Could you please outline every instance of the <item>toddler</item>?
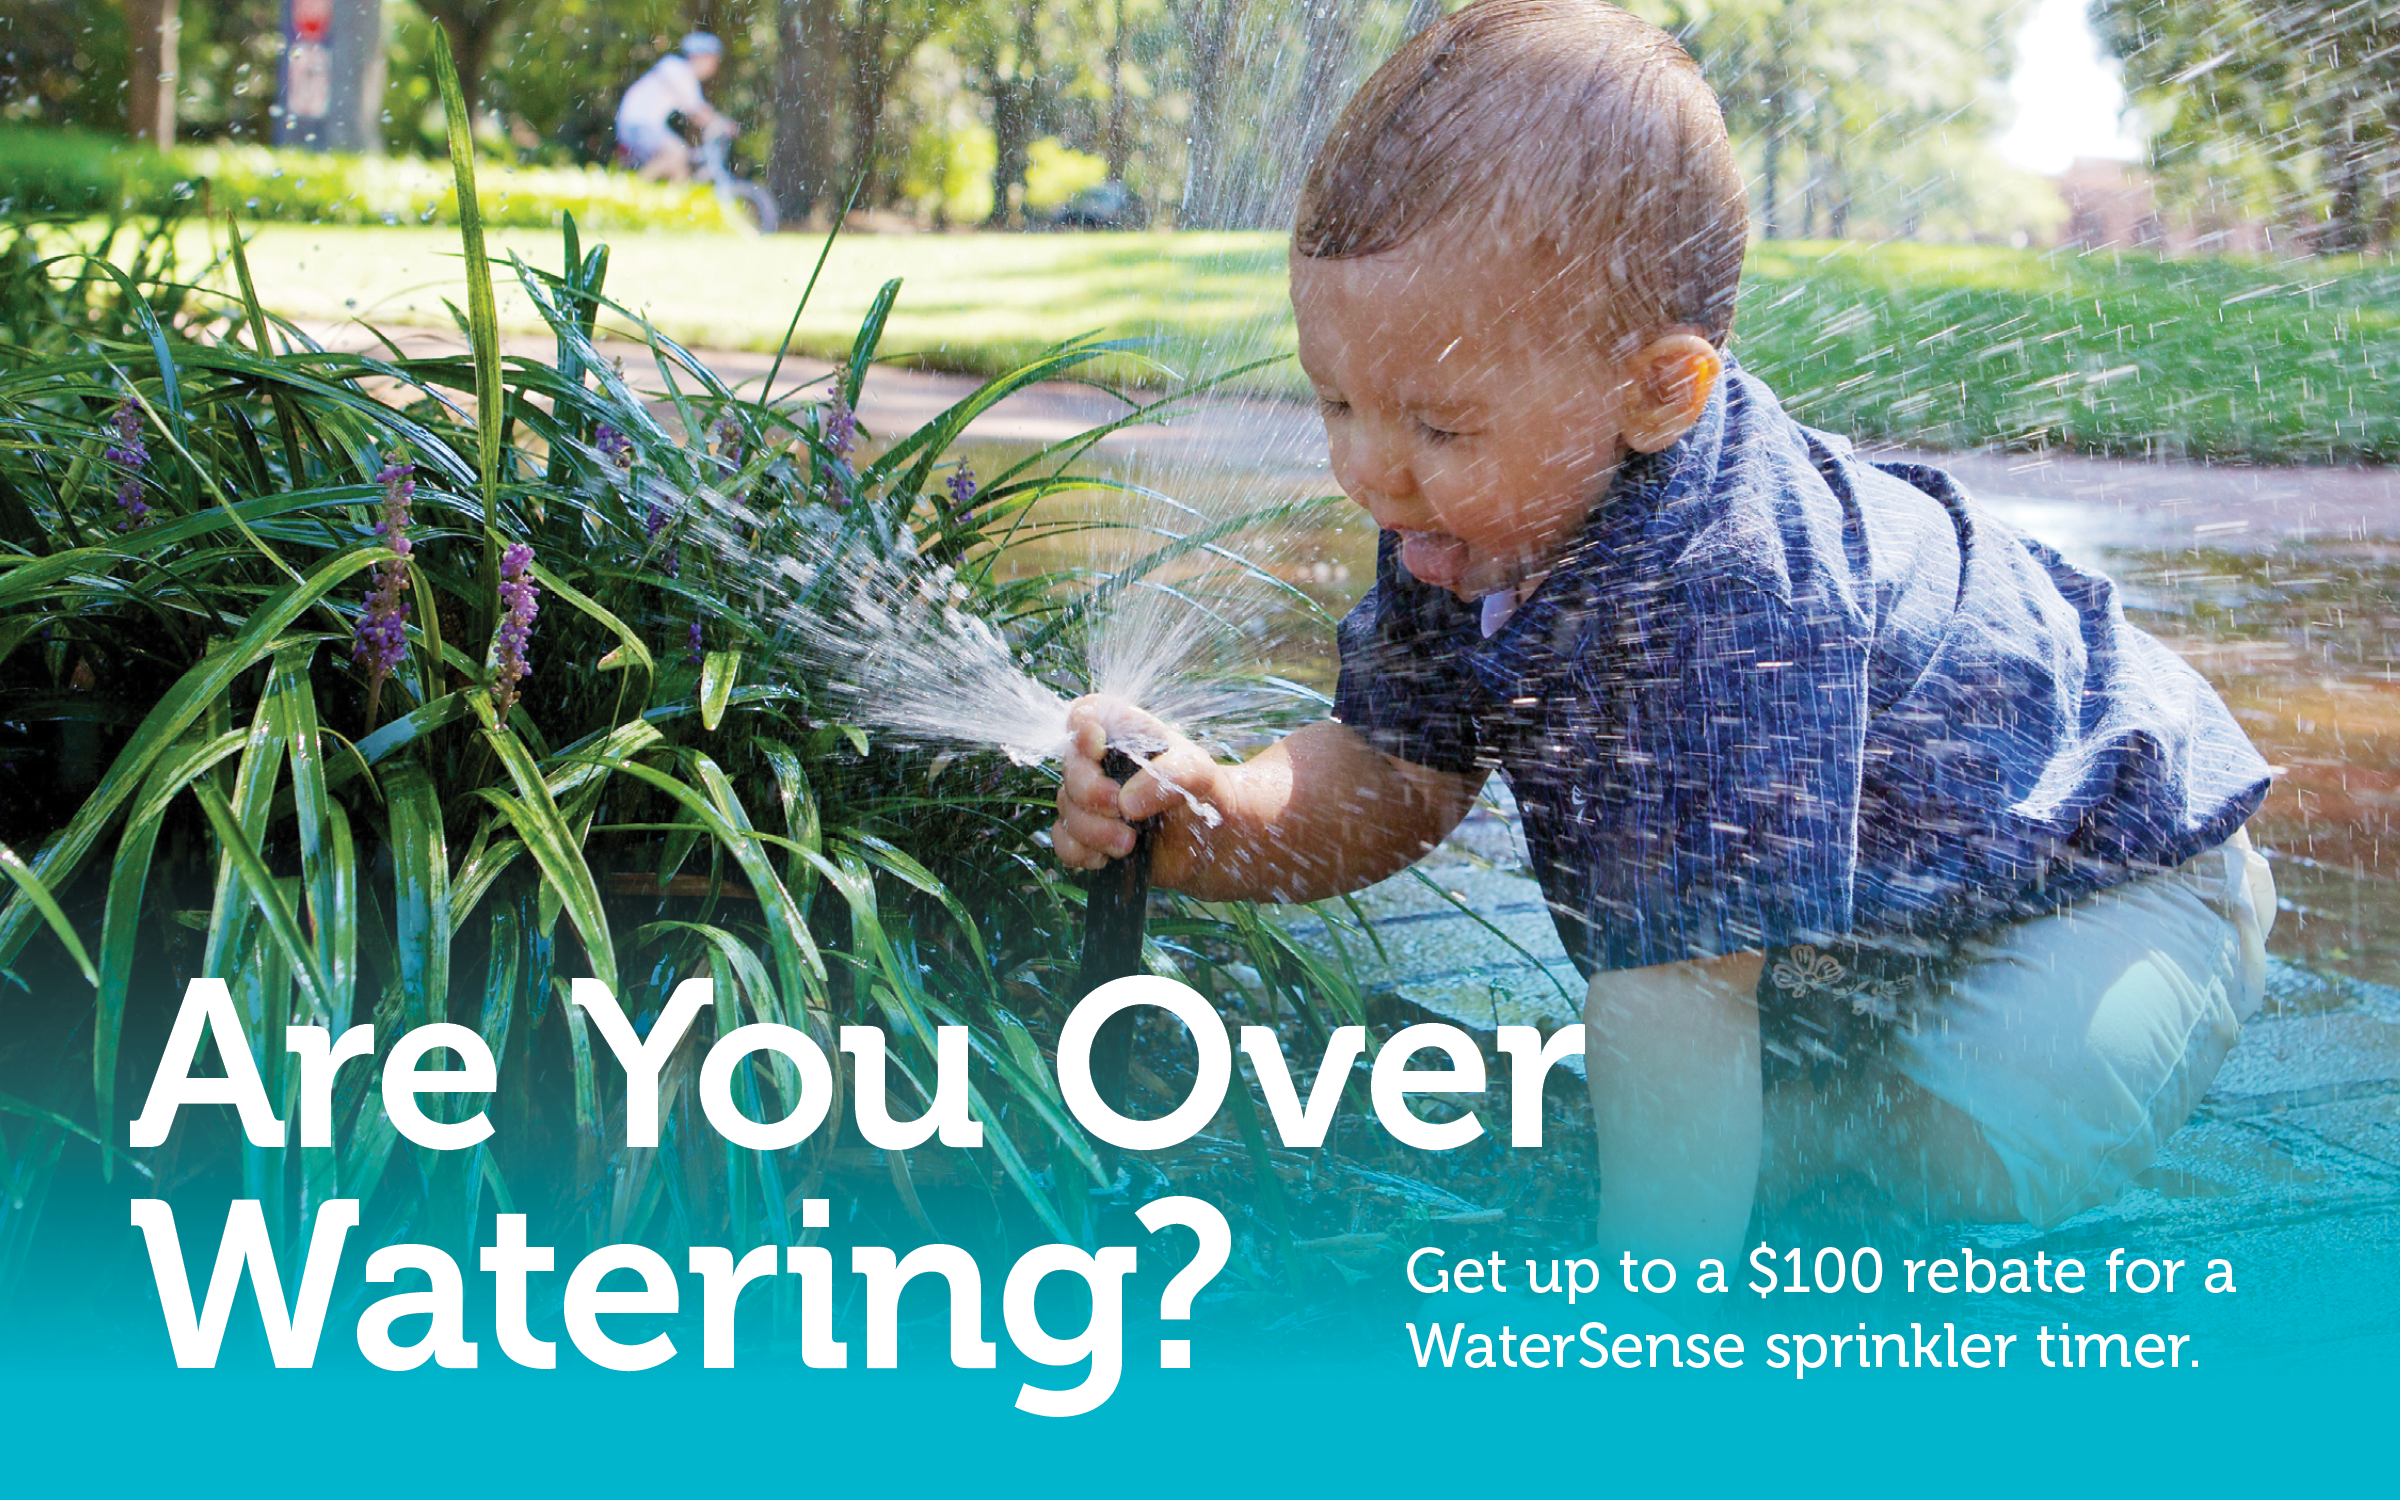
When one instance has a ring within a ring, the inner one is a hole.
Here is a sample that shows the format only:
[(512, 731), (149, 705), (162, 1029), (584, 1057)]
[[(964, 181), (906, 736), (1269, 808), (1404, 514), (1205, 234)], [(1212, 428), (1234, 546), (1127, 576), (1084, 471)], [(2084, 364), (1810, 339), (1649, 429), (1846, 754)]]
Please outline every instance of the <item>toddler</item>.
[[(2269, 770), (2200, 676), (2125, 619), (2113, 586), (1983, 512), (1939, 470), (1862, 460), (1844, 440), (1803, 427), (1726, 354), (1748, 224), (1742, 179), (1716, 103), (1693, 62), (1667, 34), (1597, 0), (1478, 0), (1407, 44), (1353, 99), (1307, 175), (1289, 260), (1301, 362), (1321, 401), (1337, 482), (1380, 526), (1376, 583), (1342, 624), (1335, 714), (1238, 765), (1222, 765), (1127, 703), (1081, 701), (1053, 839), (1066, 864), (1089, 869), (1131, 848), (1129, 819), (1160, 818), (1153, 879), (1208, 899), (1316, 900), (1389, 877), (1444, 838), (1494, 769), (1509, 779), (1541, 886), (1569, 952), (1587, 975), (1587, 1064), (1603, 1178), (1602, 1245), (1648, 1255), (1732, 1257), (1752, 1213), (1842, 1177), (1915, 1216), (2051, 1223), (2115, 1196), (2187, 1117), (2261, 997), (2272, 888), (2241, 830), (2268, 790)], [(1121, 787), (1098, 764), (1111, 736), (1171, 746)], [(1206, 825), (1161, 777), (1222, 814)]]

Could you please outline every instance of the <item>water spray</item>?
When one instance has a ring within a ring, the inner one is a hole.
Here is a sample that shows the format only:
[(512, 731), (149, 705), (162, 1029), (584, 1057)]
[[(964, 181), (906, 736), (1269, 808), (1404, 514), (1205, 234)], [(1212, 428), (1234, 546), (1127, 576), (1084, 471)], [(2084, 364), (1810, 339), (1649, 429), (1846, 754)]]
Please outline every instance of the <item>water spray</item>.
[[(763, 564), (745, 540), (763, 521), (717, 499), (719, 546), (748, 569), (777, 633), (768, 655), (804, 672), (812, 695), (840, 722), (874, 727), (890, 743), (996, 748), (1021, 766), (1060, 761), (1073, 754), (1072, 695), (1098, 694), (1137, 704), (1179, 735), (1225, 756), (1280, 724), (1311, 695), (1253, 669), (1261, 621), (1306, 595), (1225, 546), (1223, 539), (1242, 527), (1290, 520), (1284, 510), (1250, 513), (1232, 490), (1201, 507), (1135, 483), (1114, 485), (1120, 520), (1089, 529), (1091, 594), (1076, 605), (1082, 628), (1062, 644), (1047, 618), (1021, 632), (977, 612), (976, 566), (925, 561), (904, 525), (888, 536), (811, 512), (820, 528), (784, 537), (796, 552)], [(1089, 876), (1076, 999), (1115, 979), (1141, 974), (1156, 818), (1136, 823), (1133, 849)], [(1091, 1052), (1093, 1087), (1111, 1109), (1127, 1112), (1134, 1024), (1128, 1011), (1102, 1025)], [(1113, 743), (1101, 765), (1121, 786), (1146, 768), (1206, 826), (1217, 826), (1221, 812), (1147, 764), (1168, 742), (1138, 736)], [(1121, 509), (1128, 497), (1145, 497), (1156, 513)]]

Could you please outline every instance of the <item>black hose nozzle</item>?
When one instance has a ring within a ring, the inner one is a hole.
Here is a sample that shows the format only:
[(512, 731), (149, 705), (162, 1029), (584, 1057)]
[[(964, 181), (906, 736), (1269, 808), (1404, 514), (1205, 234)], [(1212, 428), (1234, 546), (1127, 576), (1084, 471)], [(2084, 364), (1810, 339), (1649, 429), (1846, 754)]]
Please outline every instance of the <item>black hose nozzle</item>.
[[(1078, 985), (1078, 998), (1113, 980), (1143, 972), (1142, 954), (1152, 851), (1158, 818), (1134, 822), (1135, 840), (1132, 851), (1088, 875), (1085, 927)], [(1091, 1061), (1093, 1084), (1103, 1102), (1120, 1114), (1127, 1113), (1135, 1013), (1129, 1010), (1108, 1019), (1095, 1036)], [(1111, 748), (1102, 759), (1103, 773), (1122, 786), (1141, 769), (1125, 751)]]

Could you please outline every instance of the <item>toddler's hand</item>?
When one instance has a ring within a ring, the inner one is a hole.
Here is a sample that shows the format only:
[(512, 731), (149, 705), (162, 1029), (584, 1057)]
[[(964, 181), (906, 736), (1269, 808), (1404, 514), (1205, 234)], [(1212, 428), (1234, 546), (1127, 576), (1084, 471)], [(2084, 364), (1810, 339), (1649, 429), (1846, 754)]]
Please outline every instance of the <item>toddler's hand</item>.
[[(1123, 699), (1095, 694), (1075, 701), (1068, 712), (1071, 746), (1066, 757), (1052, 844), (1062, 864), (1075, 869), (1095, 869), (1132, 851), (1135, 838), (1132, 822), (1162, 815), (1171, 834), (1183, 823), (1214, 823), (1224, 803), (1226, 770), (1185, 737)], [(1136, 751), (1148, 767), (1121, 786), (1102, 772), (1101, 760), (1112, 740), (1126, 746), (1164, 746), (1154, 752)], [(1180, 847), (1189, 843), (1188, 833), (1172, 841)], [(1208, 815), (1195, 812), (1195, 803), (1210, 810)]]

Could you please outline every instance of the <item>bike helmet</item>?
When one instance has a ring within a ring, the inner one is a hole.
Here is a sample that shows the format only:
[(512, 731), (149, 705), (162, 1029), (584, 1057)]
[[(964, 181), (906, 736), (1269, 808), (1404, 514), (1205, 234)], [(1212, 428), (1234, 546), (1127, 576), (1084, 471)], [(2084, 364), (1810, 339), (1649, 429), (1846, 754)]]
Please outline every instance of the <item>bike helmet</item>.
[(687, 57), (722, 54), (724, 45), (718, 37), (704, 31), (695, 31), (684, 36), (678, 48)]

